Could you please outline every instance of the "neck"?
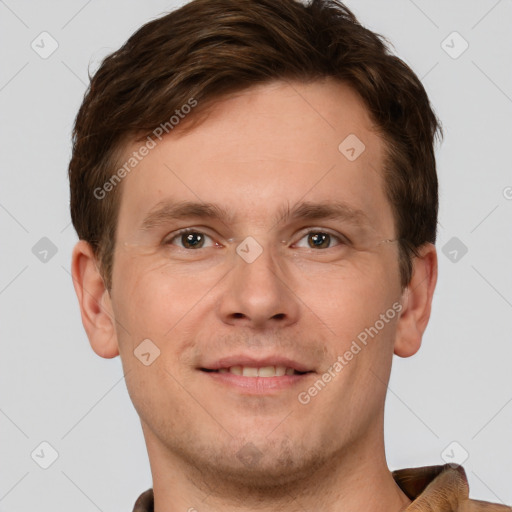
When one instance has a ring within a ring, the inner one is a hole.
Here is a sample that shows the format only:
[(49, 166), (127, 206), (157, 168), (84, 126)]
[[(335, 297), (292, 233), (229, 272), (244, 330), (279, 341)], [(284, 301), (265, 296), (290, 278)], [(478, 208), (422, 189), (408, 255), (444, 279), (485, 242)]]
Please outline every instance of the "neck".
[(143, 425), (153, 478), (154, 512), (218, 512), (253, 511), (264, 512), (303, 512), (307, 510), (321, 510), (325, 512), (365, 512), (369, 510), (376, 512), (402, 512), (411, 502), (395, 482), (387, 466), (385, 458), (383, 434), (364, 438), (356, 445), (352, 444), (341, 452), (332, 454), (329, 459), (312, 464), (301, 474), (296, 474), (276, 485), (255, 485), (251, 482), (245, 483), (217, 471), (209, 471), (184, 461), (182, 457), (168, 451)]

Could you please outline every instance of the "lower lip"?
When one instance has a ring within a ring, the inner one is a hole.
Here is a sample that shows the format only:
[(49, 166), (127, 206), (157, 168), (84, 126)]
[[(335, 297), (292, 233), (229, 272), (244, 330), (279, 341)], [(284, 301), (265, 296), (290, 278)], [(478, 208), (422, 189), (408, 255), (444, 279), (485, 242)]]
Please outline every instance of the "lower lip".
[(314, 373), (299, 374), (270, 377), (246, 377), (239, 375), (230, 373), (208, 372), (203, 371), (201, 372), (215, 381), (227, 386), (236, 388), (252, 394), (262, 394), (291, 388), (299, 384), (304, 385), (304, 381)]

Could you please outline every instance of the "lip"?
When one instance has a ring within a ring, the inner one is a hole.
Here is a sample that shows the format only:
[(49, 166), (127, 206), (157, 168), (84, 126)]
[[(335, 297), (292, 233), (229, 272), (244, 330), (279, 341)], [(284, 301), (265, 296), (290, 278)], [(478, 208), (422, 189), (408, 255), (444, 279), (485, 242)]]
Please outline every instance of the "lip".
[[(255, 367), (259, 368), (269, 366), (282, 366), (293, 369), (299, 372), (314, 372), (314, 369), (307, 365), (290, 358), (277, 355), (272, 355), (262, 358), (257, 358), (247, 355), (241, 354), (222, 358), (212, 363), (207, 363), (201, 367), (201, 369), (212, 370), (218, 370), (221, 368), (229, 368), (233, 366), (238, 366)], [(267, 379), (282, 378), (280, 377), (263, 377)], [(253, 379), (257, 379), (257, 377), (253, 377)]]
[[(300, 385), (305, 386), (304, 382), (317, 372), (313, 369), (304, 363), (299, 362), (294, 359), (277, 355), (270, 355), (266, 357), (257, 358), (244, 354), (240, 354), (221, 358), (212, 363), (207, 363), (198, 368), (205, 377), (213, 380), (211, 381), (246, 394), (255, 395), (266, 394), (270, 394), (295, 387)], [(219, 373), (211, 370), (218, 370), (221, 368), (229, 368), (233, 366), (241, 366), (257, 368), (269, 366), (279, 366), (293, 369), (304, 373), (299, 374), (270, 377), (247, 377), (230, 373)]]
[(234, 388), (246, 394), (258, 395), (259, 394), (269, 394), (294, 387), (299, 385), (305, 386), (304, 381), (315, 373), (309, 373), (271, 377), (246, 377), (239, 375), (228, 373), (218, 373), (210, 371), (201, 371), (202, 374), (213, 381), (230, 388)]

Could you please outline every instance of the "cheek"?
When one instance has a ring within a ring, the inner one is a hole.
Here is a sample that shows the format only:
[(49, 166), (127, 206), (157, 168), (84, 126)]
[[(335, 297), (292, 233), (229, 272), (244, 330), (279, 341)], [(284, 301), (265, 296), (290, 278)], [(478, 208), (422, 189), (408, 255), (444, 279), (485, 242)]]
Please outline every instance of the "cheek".
[[(398, 316), (393, 308), (400, 296), (397, 277), (383, 262), (377, 263), (373, 262), (334, 271), (324, 276), (317, 274), (306, 276), (296, 282), (301, 284), (296, 288), (296, 294), (306, 306), (304, 327), (311, 332), (317, 331), (325, 341), (331, 362), (348, 351), (357, 352), (357, 355), (348, 354), (349, 358), (357, 359), (364, 367), (373, 366), (374, 361), (387, 358), (392, 347), (395, 334), (395, 327)], [(350, 371), (355, 370), (357, 365), (352, 363)]]
[[(156, 347), (150, 344), (150, 350), (159, 355), (154, 364), (156, 370), (140, 376), (154, 383), (160, 378), (162, 383), (169, 379), (169, 374), (161, 369), (167, 368), (173, 375), (188, 378), (194, 351), (194, 343), (201, 330), (212, 324), (206, 318), (207, 314), (214, 306), (215, 293), (208, 293), (220, 278), (207, 272), (197, 276), (188, 270), (177, 268), (171, 269), (168, 263), (147, 265), (147, 261), (140, 262), (133, 259), (125, 262), (125, 266), (119, 265), (119, 275), (124, 277), (117, 284), (117, 294), (113, 303), (119, 347), (124, 366), (133, 370), (136, 375), (145, 370), (134, 355), (143, 341), (149, 339)], [(160, 366), (161, 371), (155, 375)], [(134, 376), (135, 382), (138, 377)]]
[(210, 273), (204, 273), (199, 276), (192, 272), (187, 268), (172, 267), (166, 262), (151, 263), (144, 259), (129, 258), (119, 263), (119, 273), (122, 277), (116, 285), (117, 292), (116, 301), (117, 306), (116, 318), (122, 318), (126, 324), (131, 326), (130, 331), (145, 335), (150, 332), (162, 337), (181, 319), (193, 310), (207, 290), (211, 288), (215, 282), (215, 276)]
[(363, 261), (356, 264), (348, 264), (301, 267), (294, 275), (294, 290), (296, 295), (315, 308), (315, 312), (321, 313), (333, 320), (341, 322), (351, 319), (371, 320), (375, 312), (387, 303), (394, 294), (389, 292), (393, 290), (392, 281), (393, 277), (383, 265), (374, 261)]

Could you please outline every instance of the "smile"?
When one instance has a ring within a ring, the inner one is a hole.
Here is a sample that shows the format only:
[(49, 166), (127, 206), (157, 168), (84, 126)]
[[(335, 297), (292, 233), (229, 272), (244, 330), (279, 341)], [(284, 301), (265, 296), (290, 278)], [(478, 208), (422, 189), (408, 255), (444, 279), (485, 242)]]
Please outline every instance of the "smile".
[(287, 375), (300, 375), (308, 372), (300, 372), (291, 367), (279, 366), (273, 366), (255, 367), (235, 365), (235, 366), (220, 368), (216, 370), (212, 370), (202, 369), (203, 371), (207, 371), (221, 373), (229, 373), (245, 377), (262, 377), (266, 378), (273, 377), (279, 377)]
[(271, 395), (288, 389), (305, 386), (304, 380), (316, 372), (311, 371), (305, 372), (300, 372), (292, 368), (283, 366), (269, 366), (255, 367), (235, 365), (230, 367), (223, 367), (216, 370), (200, 368), (201, 373), (212, 382), (220, 385), (225, 388), (231, 389), (246, 395)]

